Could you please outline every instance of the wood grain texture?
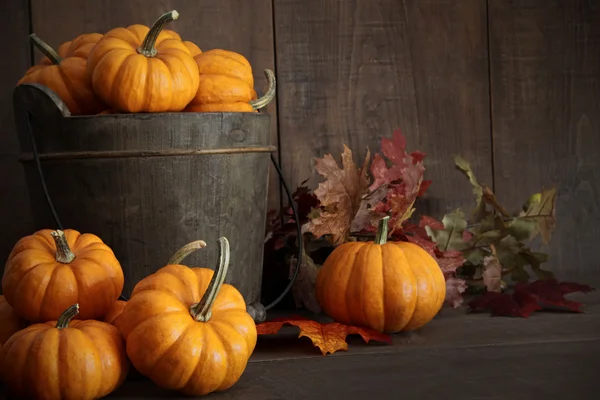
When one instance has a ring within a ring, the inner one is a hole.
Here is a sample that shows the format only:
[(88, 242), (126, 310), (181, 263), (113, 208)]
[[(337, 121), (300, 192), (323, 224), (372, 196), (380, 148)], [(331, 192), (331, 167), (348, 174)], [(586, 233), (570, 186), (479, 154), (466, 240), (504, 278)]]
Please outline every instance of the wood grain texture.
[(596, 248), (600, 230), (600, 112), (600, 3), (586, 0), (529, 0), (525, 1), (490, 1), (489, 15), (490, 19), (491, 89), (493, 98), (494, 163), (496, 190), (501, 200), (516, 210), (533, 192), (558, 185), (557, 218), (557, 230), (550, 245), (540, 247), (551, 254), (549, 269), (570, 275), (600, 270)]
[[(458, 206), (472, 206), (473, 201), (469, 184), (453, 167), (453, 153), (459, 153), (469, 160), (482, 181), (491, 184), (491, 151), (485, 2), (478, 0), (383, 0), (375, 2), (371, 0), (274, 0), (277, 65), (278, 69), (280, 144), (285, 172), (293, 186), (313, 175), (313, 159), (329, 152), (339, 158), (344, 143), (353, 148), (356, 163), (363, 158), (367, 147), (379, 152), (381, 136), (390, 137), (396, 128), (401, 128), (408, 140), (409, 149), (426, 151), (426, 178), (434, 181), (424, 204), (419, 205), (418, 211), (438, 216)], [(313, 188), (320, 177), (310, 181)]]
[(11, 229), (1, 229), (0, 234), (0, 272), (3, 268), (4, 263), (12, 247), (21, 236), (30, 233), (34, 222), (30, 216), (29, 201), (24, 181), (24, 175), (21, 164), (16, 160), (19, 150), (12, 105), (12, 90), (30, 65), (30, 51), (27, 43), (29, 32), (29, 9), (27, 0), (13, 0), (0, 2), (0, 12), (5, 18), (3, 25), (3, 32), (0, 36), (0, 46), (3, 50), (4, 56), (0, 58), (0, 85), (1, 89), (0, 94), (0, 188), (0, 222)]
[[(31, 113), (32, 130), (39, 154), (88, 152), (87, 158), (69, 159), (44, 159), (41, 163), (47, 187), (63, 227), (97, 235), (113, 249), (123, 268), (125, 277), (124, 295), (129, 296), (137, 282), (161, 268), (181, 246), (199, 239), (205, 240), (209, 245), (186, 258), (185, 265), (213, 268), (217, 260), (217, 238), (227, 236), (231, 245), (231, 262), (226, 282), (232, 284), (241, 292), (252, 311), (264, 311), (259, 304), (262, 273), (263, 243), (267, 202), (267, 176), (269, 164), (270, 115), (263, 113), (172, 113), (132, 114), (71, 117), (65, 105), (52, 91), (41, 85), (20, 85), (15, 91), (15, 113), (23, 154), (32, 153), (31, 138), (27, 125), (27, 113)], [(56, 226), (39, 183), (38, 172), (33, 161), (24, 162), (37, 230)], [(94, 153), (129, 151), (141, 153), (189, 149), (208, 150), (231, 150), (217, 154), (183, 155), (165, 154), (159, 157), (124, 156), (111, 158), (97, 158)]]
[[(267, 81), (263, 73), (264, 69), (274, 69), (274, 59), (271, 0), (218, 0), (178, 0), (174, 1), (160, 0), (107, 0), (103, 1), (89, 0), (31, 0), (32, 10), (33, 30), (41, 38), (52, 46), (56, 46), (83, 33), (96, 32), (103, 33), (115, 27), (139, 24), (151, 25), (162, 13), (175, 9), (180, 13), (179, 19), (169, 24), (167, 28), (175, 30), (186, 40), (191, 40), (203, 50), (221, 48), (238, 52), (246, 57), (252, 65), (257, 90), (264, 92), (267, 86)], [(273, 208), (279, 206), (279, 185), (275, 170), (270, 169), (270, 181), (269, 204)], [(277, 132), (277, 109), (275, 101), (264, 109), (272, 116), (271, 143), (278, 147)], [(40, 60), (41, 56), (37, 51), (36, 60)]]

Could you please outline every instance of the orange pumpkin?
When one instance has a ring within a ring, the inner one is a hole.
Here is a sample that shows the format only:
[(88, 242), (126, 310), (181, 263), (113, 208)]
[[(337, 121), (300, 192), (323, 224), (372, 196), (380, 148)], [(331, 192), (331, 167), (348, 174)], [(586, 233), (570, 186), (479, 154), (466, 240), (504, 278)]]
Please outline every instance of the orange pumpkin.
[(55, 92), (68, 108), (72, 115), (88, 115), (95, 114), (106, 108), (93, 91), (91, 83), (86, 75), (86, 69), (85, 46), (74, 48), (71, 53), (69, 49), (64, 50), (65, 57), (61, 57), (58, 53), (34, 34), (30, 34), (30, 40), (41, 52), (45, 54), (49, 62), (42, 60), (40, 64), (32, 66), (18, 82), (17, 85), (28, 83), (35, 83), (43, 85)]
[(251, 65), (245, 57), (236, 52), (219, 49), (213, 49), (204, 52), (194, 57), (198, 66), (200, 77), (199, 88), (194, 98), (187, 107), (185, 111), (194, 112), (252, 112), (264, 107), (274, 98), (276, 81), (274, 73), (270, 70), (264, 70), (269, 83), (269, 88), (264, 96), (258, 99), (254, 88), (254, 80)]
[(187, 47), (193, 57), (197, 55), (202, 53), (201, 49), (194, 43), (190, 41), (183, 41), (181, 37), (176, 31), (165, 29), (163, 29), (163, 32), (167, 33), (173, 37), (175, 39), (177, 39), (182, 40), (183, 44)]
[(122, 384), (129, 370), (129, 364), (125, 352), (123, 339), (117, 328), (109, 324), (95, 320), (71, 321), (77, 314), (79, 305), (73, 305), (66, 310), (57, 321), (31, 325), (10, 337), (0, 351), (0, 377), (10, 393), (20, 398), (37, 399), (95, 399), (106, 396)]
[(126, 301), (121, 300), (117, 300), (113, 305), (105, 316), (104, 315), (103, 321), (111, 324), (115, 325), (115, 320), (121, 315), (123, 310), (126, 305)]
[[(87, 34), (83, 34), (70, 41), (65, 42), (58, 47), (58, 55), (63, 58), (72, 57), (78, 57), (87, 59), (90, 52), (97, 42), (101, 39), (103, 35), (98, 33), (91, 33)], [(52, 60), (46, 56), (42, 58), (39, 64), (45, 65), (49, 65), (53, 64)]]
[(19, 316), (31, 322), (43, 322), (58, 319), (61, 314), (70, 304), (79, 303), (81, 307), (80, 318), (85, 319), (99, 319), (106, 315), (120, 295), (124, 285), (124, 276), (119, 262), (110, 248), (98, 236), (88, 233), (82, 234), (75, 230), (55, 231), (45, 229), (20, 239), (13, 248), (6, 263), (2, 280), (2, 288), (5, 298)]
[(173, 256), (168, 265), (142, 280), (135, 286), (131, 297), (116, 323), (126, 340), (127, 353), (134, 367), (161, 387), (180, 391), (187, 395), (198, 396), (227, 389), (239, 380), (256, 345), (257, 333), (254, 321), (246, 311), (246, 304), (241, 294), (231, 285), (223, 284), (229, 261), (229, 244), (225, 238), (219, 238), (220, 254), (219, 263), (215, 270), (204, 268), (189, 268), (179, 264), (183, 258), (195, 250), (205, 246), (204, 242), (198, 241), (185, 246)]
[(101, 99), (117, 111), (134, 113), (141, 112), (175, 112), (183, 110), (196, 94), (199, 82), (198, 68), (188, 47), (179, 39), (162, 31), (165, 24), (177, 18), (179, 14), (174, 10), (160, 17), (150, 29), (143, 25), (132, 25), (126, 28), (121, 27), (113, 29), (106, 33), (90, 53), (87, 64), (87, 72), (95, 91)]
[(337, 321), (346, 324), (365, 326), (383, 332), (390, 333), (417, 329), (432, 320), (442, 307), (446, 291), (445, 280), (442, 272), (437, 263), (427, 252), (417, 245), (406, 242), (387, 242), (387, 222), (390, 217), (385, 217), (380, 222), (375, 242), (347, 242), (337, 247), (326, 260), (318, 274), (315, 288), (317, 300), (325, 313)]
[(6, 301), (3, 295), (0, 295), (0, 348), (8, 339), (8, 338), (18, 331), (25, 328), (28, 324), (28, 323), (17, 315), (12, 308)]

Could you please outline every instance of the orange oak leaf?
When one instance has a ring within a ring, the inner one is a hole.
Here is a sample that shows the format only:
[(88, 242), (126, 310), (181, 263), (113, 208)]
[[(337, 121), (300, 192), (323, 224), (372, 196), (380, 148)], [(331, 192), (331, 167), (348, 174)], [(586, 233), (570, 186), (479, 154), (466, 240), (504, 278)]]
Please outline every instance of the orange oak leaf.
[(362, 196), (367, 193), (369, 184), (367, 173), (367, 165), (370, 159), (370, 153), (368, 149), (362, 168), (358, 168), (353, 160), (352, 152), (345, 144), (342, 156), (342, 169), (330, 153), (321, 158), (316, 160), (315, 170), (327, 180), (320, 183), (314, 192), (322, 207), (316, 209), (312, 219), (303, 226), (303, 232), (310, 232), (317, 238), (330, 233), (334, 244), (343, 243), (351, 230), (352, 222), (361, 205)]
[(300, 328), (299, 337), (308, 337), (312, 342), (314, 346), (319, 348), (323, 355), (332, 354), (340, 350), (346, 351), (348, 347), (346, 340), (347, 335), (352, 334), (359, 334), (367, 344), (371, 340), (379, 341), (391, 344), (392, 340), (390, 335), (384, 334), (368, 328), (345, 325), (336, 322), (330, 323), (322, 323), (299, 316), (292, 316), (288, 318), (276, 318), (270, 321), (264, 322), (256, 325), (258, 335), (275, 334), (281, 329), (284, 324), (288, 324)]

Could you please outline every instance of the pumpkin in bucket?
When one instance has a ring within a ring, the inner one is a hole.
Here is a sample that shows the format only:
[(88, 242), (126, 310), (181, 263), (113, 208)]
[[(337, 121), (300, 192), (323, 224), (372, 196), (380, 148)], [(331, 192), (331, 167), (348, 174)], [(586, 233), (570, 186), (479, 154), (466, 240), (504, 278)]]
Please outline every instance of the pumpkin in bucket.
[(161, 16), (151, 28), (139, 24), (131, 25), (126, 28), (118, 27), (107, 32), (91, 51), (87, 64), (87, 73), (95, 91), (102, 100), (116, 111), (133, 113), (144, 112), (181, 112), (194, 97), (197, 91), (199, 81), (198, 68), (188, 47), (178, 38), (167, 32), (162, 31), (165, 24), (178, 18), (179, 14), (174, 10)]
[(6, 262), (2, 279), (2, 290), (7, 301), (19, 316), (31, 322), (44, 322), (58, 319), (64, 310), (71, 304), (80, 303), (79, 317), (83, 319), (99, 319), (106, 315), (120, 295), (124, 285), (124, 276), (119, 262), (110, 248), (98, 236), (69, 229), (64, 231), (44, 229), (20, 239), (13, 248)]
[(386, 333), (415, 330), (432, 320), (442, 307), (446, 292), (445, 280), (442, 272), (437, 263), (427, 252), (417, 245), (407, 242), (387, 242), (387, 222), (390, 217), (384, 217), (380, 222), (374, 242), (347, 242), (337, 247), (329, 256), (319, 271), (315, 287), (317, 300), (325, 313), (337, 321), (347, 324), (365, 326)]
[(253, 112), (264, 107), (275, 97), (275, 74), (270, 70), (264, 70), (269, 84), (269, 87), (265, 95), (258, 100), (254, 86), (254, 80), (251, 65), (245, 57), (238, 53), (231, 51), (219, 49), (211, 49), (193, 57), (197, 63), (200, 76), (199, 88), (194, 98), (185, 109), (190, 112)]
[(0, 351), (0, 376), (5, 386), (15, 397), (29, 399), (70, 399), (89, 400), (103, 397), (112, 392), (124, 382), (130, 367), (125, 352), (123, 339), (116, 327), (104, 322), (93, 320), (72, 320), (78, 313), (78, 304), (69, 307), (63, 312), (58, 320), (31, 325), (10, 337)]
[[(60, 45), (58, 49), (58, 55), (63, 58), (72, 57), (78, 57), (86, 59), (90, 52), (97, 42), (101, 39), (103, 35), (99, 33), (86, 33), (88, 34), (83, 34), (70, 41), (65, 42)], [(39, 64), (46, 65), (50, 65), (54, 63), (52, 61), (47, 55), (41, 59)]]
[(86, 71), (86, 53), (87, 45), (93, 42), (96, 37), (83, 38), (72, 50), (65, 49), (62, 56), (34, 34), (30, 34), (30, 42), (46, 56), (46, 62), (43, 58), (40, 64), (30, 67), (16, 85), (33, 83), (40, 84), (49, 88), (64, 102), (72, 115), (89, 115), (98, 113), (106, 107), (93, 91), (91, 83), (87, 78)]
[(256, 345), (257, 333), (254, 321), (246, 311), (246, 304), (240, 292), (232, 286), (224, 283), (229, 261), (229, 245), (226, 238), (219, 238), (219, 263), (214, 271), (207, 268), (190, 268), (179, 264), (188, 254), (207, 245), (202, 241), (193, 242), (180, 249), (171, 259), (168, 265), (137, 283), (128, 302), (116, 323), (125, 338), (127, 354), (135, 369), (161, 387), (179, 391), (187, 395), (198, 396), (227, 389), (239, 380)]

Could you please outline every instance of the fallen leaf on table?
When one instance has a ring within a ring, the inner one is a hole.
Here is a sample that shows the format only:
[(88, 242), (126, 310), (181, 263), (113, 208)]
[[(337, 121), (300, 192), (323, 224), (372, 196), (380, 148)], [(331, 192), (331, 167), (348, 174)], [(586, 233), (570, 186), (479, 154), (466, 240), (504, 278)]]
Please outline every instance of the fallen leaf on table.
[(367, 165), (371, 155), (368, 150), (362, 168), (358, 168), (352, 159), (352, 152), (345, 144), (342, 156), (342, 169), (330, 153), (321, 158), (316, 160), (316, 171), (327, 180), (320, 183), (314, 192), (322, 207), (315, 209), (311, 213), (312, 219), (303, 225), (303, 232), (310, 232), (317, 238), (331, 233), (334, 244), (343, 243), (350, 232), (353, 219), (360, 207), (363, 195), (367, 193), (369, 184), (367, 173)]
[(323, 355), (332, 354), (340, 350), (346, 351), (348, 347), (346, 340), (347, 335), (354, 334), (360, 335), (367, 344), (371, 340), (379, 341), (391, 344), (392, 340), (390, 335), (380, 333), (371, 329), (362, 327), (351, 326), (333, 322), (324, 324), (298, 316), (294, 316), (287, 318), (276, 318), (270, 321), (264, 322), (256, 325), (258, 335), (271, 334), (276, 334), (281, 328), (285, 324), (296, 326), (300, 329), (299, 337), (308, 337), (312, 342), (314, 346), (319, 348)]
[(564, 297), (567, 294), (577, 292), (587, 293), (596, 290), (588, 285), (569, 282), (563, 282), (559, 283), (556, 279), (548, 279), (544, 280), (538, 280), (531, 283), (517, 283), (513, 292), (509, 293), (486, 292), (473, 300), (469, 303), (470, 310), (487, 310), (491, 311), (492, 315), (518, 317), (528, 318), (535, 311), (550, 308), (559, 308), (576, 312), (581, 312), (582, 303), (569, 300)]

